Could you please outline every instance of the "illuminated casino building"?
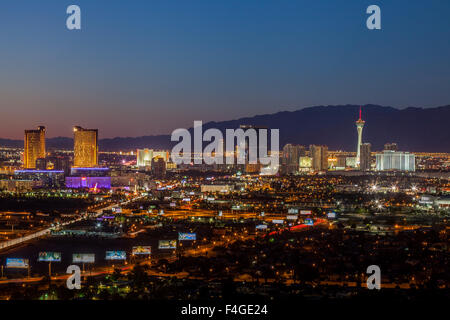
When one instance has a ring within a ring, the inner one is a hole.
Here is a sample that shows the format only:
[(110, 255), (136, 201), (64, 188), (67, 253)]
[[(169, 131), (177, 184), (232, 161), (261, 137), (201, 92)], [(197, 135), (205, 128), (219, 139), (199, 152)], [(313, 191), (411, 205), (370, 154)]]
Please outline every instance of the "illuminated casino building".
[(152, 163), (152, 160), (157, 157), (161, 158), (167, 163), (169, 160), (169, 152), (167, 151), (156, 151), (152, 149), (138, 149), (137, 152), (137, 166), (140, 167), (151, 167)]
[(65, 178), (66, 186), (67, 188), (76, 189), (94, 189), (92, 190), (101, 189), (111, 189), (111, 183), (110, 168), (84, 168), (78, 167), (71, 169), (71, 175)]
[(85, 129), (81, 127), (77, 126), (74, 129), (74, 168), (90, 168), (98, 166), (98, 129)]
[(45, 131), (46, 131), (44, 126), (39, 126), (37, 130), (25, 130), (24, 147), (24, 169), (36, 169), (36, 161), (41, 158), (45, 158), (46, 154), (45, 145)]
[(151, 149), (138, 149), (137, 152), (137, 165), (138, 167), (142, 167), (151, 166), (151, 162), (153, 158), (153, 150)]
[(392, 170), (405, 171), (415, 171), (415, 155), (408, 152), (403, 152), (388, 150), (384, 150), (382, 153), (376, 154), (376, 171), (388, 171)]
[(358, 134), (357, 151), (356, 160), (356, 164), (355, 162), (356, 167), (359, 167), (360, 163), (360, 150), (362, 142), (362, 133), (365, 122), (361, 117), (361, 108), (360, 106), (359, 115), (359, 119), (355, 122), (356, 124)]
[(32, 181), (37, 182), (34, 187), (49, 188), (59, 188), (64, 186), (64, 170), (37, 170), (27, 169), (25, 170), (16, 170), (14, 173), (14, 179), (19, 180), (28, 181)]

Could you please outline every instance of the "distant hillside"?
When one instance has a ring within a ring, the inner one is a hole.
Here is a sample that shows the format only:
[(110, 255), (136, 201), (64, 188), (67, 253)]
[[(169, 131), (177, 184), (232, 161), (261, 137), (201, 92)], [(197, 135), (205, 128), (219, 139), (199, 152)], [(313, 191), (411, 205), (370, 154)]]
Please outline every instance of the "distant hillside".
[[(320, 106), (310, 107), (291, 112), (279, 112), (274, 114), (260, 115), (228, 121), (204, 123), (204, 129), (213, 127), (222, 130), (229, 128), (236, 128), (243, 124), (247, 124), (280, 129), (280, 145), (291, 143), (306, 145), (315, 144), (323, 144), (328, 145), (330, 149), (352, 151), (356, 150), (356, 128), (354, 123), (358, 117), (359, 106), (353, 105), (343, 105), (339, 106)], [(433, 108), (409, 108), (401, 110), (390, 107), (371, 105), (364, 105), (363, 110), (363, 118), (366, 122), (363, 133), (363, 142), (370, 142), (373, 150), (381, 150), (386, 142), (396, 142), (401, 150), (422, 152), (450, 152), (450, 105)], [(99, 142), (101, 150), (129, 150), (140, 148), (169, 149), (173, 144), (170, 140), (170, 135), (159, 135), (130, 138), (123, 138), (103, 139)], [(60, 137), (48, 139), (48, 148), (73, 148), (73, 139)], [(0, 139), (0, 146), (23, 147), (23, 141), (17, 140)]]

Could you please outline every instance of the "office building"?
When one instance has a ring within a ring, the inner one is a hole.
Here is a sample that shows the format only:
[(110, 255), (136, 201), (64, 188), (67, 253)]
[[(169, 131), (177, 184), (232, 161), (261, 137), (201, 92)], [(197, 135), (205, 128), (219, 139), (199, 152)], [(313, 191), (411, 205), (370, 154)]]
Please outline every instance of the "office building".
[(166, 162), (164, 158), (160, 157), (156, 157), (152, 159), (151, 167), (152, 173), (155, 177), (157, 177), (161, 178), (165, 176), (166, 172)]
[(26, 169), (24, 170), (16, 170), (14, 174), (15, 181), (16, 180), (33, 181), (37, 182), (34, 187), (51, 188), (59, 188), (64, 187), (64, 171), (60, 170), (50, 170)]
[(84, 167), (89, 168), (98, 166), (98, 129), (86, 129), (76, 126), (74, 129), (74, 167)]
[(25, 130), (24, 147), (24, 156), (23, 160), (25, 169), (35, 169), (36, 165), (37, 159), (44, 158), (46, 157), (45, 142), (45, 131), (46, 131), (44, 126), (40, 126), (35, 130)]

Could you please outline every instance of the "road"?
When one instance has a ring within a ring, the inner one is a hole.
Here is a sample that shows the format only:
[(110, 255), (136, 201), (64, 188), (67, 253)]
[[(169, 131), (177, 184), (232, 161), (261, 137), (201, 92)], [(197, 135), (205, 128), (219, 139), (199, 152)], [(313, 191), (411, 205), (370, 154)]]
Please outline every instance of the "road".
[[(217, 245), (222, 245), (230, 241), (229, 239), (217, 241), (213, 244), (208, 244), (195, 248), (190, 248), (183, 251), (183, 256), (202, 256), (207, 254), (211, 256), (215, 253), (211, 250)], [(171, 273), (165, 273), (150, 269), (146, 271), (148, 275), (160, 277), (173, 277), (183, 279), (203, 279), (202, 277), (189, 275), (187, 272)], [(355, 287), (360, 286), (365, 288), (365, 283), (359, 283), (352, 281), (340, 281), (322, 280), (313, 284), (317, 285), (328, 286)], [(0, 285), (5, 284), (18, 284), (37, 283), (43, 280), (46, 277), (34, 277), (32, 278), (10, 279), (0, 280)], [(82, 272), (82, 278), (93, 277), (114, 273), (114, 267), (100, 267), (93, 271)], [(233, 281), (240, 282), (258, 282), (262, 284), (266, 283), (266, 279), (255, 279), (247, 274), (235, 276)], [(152, 261), (150, 260), (145, 260), (119, 267), (122, 274), (126, 274), (130, 272), (135, 265), (151, 265)], [(411, 283), (405, 283), (399, 284), (395, 283), (382, 283), (382, 288), (395, 288), (398, 286), (402, 289), (407, 289), (411, 288)], [(51, 280), (55, 282), (65, 282), (69, 276), (68, 274), (59, 275), (51, 277)], [(282, 282), (287, 285), (292, 285), (296, 283), (293, 280), (285, 277)], [(164, 259), (170, 262), (176, 261), (176, 253)], [(267, 279), (267, 283), (271, 283), (276, 282), (276, 279)], [(255, 236), (247, 235), (244, 239), (248, 239)]]
[[(32, 240), (48, 235), (51, 231), (55, 229), (54, 227), (50, 227), (35, 232), (22, 237), (6, 241), (0, 243), (0, 251), (22, 244), (28, 241)], [(106, 207), (103, 207), (94, 211), (96, 217), (101, 215), (104, 210), (109, 210), (117, 206), (121, 205), (125, 205), (133, 201), (139, 200), (144, 197), (138, 196), (122, 203), (115, 203), (110, 205)], [(88, 218), (87, 214), (86, 216), (81, 216), (65, 222), (59, 225), (58, 228), (70, 225), (74, 223)]]

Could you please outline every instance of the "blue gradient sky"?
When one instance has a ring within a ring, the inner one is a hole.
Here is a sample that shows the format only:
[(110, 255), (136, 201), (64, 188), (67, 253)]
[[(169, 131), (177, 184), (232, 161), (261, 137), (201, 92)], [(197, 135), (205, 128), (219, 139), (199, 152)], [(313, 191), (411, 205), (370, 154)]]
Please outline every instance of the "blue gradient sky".
[[(289, 1), (277, 0), (175, 1), (135, 0), (131, 1), (81, 0), (2, 0), (0, 6), (0, 138), (23, 138), (23, 129), (42, 124), (47, 126), (48, 136), (72, 136), (72, 125), (100, 128), (100, 137), (136, 136), (171, 132), (174, 128), (191, 126), (194, 120), (227, 120), (245, 116), (297, 109), (313, 105), (374, 103), (402, 108), (409, 106), (431, 107), (450, 104), (450, 0), (344, 1)], [(379, 4), (382, 11), (382, 31), (370, 31), (365, 27), (366, 9), (369, 4)], [(70, 31), (65, 28), (66, 9), (69, 4), (78, 4), (82, 11), (82, 31)]]

